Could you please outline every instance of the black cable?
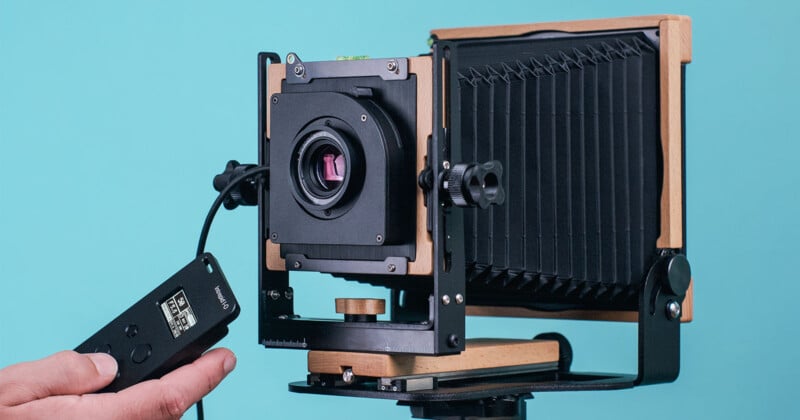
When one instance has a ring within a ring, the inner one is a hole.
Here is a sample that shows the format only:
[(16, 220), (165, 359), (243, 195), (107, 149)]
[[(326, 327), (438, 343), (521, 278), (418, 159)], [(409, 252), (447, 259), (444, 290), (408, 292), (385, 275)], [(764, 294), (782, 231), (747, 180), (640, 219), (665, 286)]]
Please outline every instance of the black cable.
[(200, 420), (204, 420), (203, 402), (201, 398), (196, 404), (197, 419)]
[(225, 198), (230, 192), (234, 188), (240, 183), (248, 178), (250, 178), (263, 172), (269, 172), (269, 166), (259, 166), (246, 171), (239, 176), (231, 180), (220, 193), (209, 210), (202, 228), (197, 249), (197, 256), (203, 255), (211, 224), (220, 206), (222, 205)]
[[(196, 256), (203, 255), (205, 246), (212, 222), (216, 214), (223, 202), (225, 198), (230, 192), (234, 188), (240, 183), (256, 175), (269, 171), (269, 166), (259, 166), (246, 171), (239, 176), (231, 180), (220, 192), (218, 196), (212, 204), (207, 215), (203, 225), (198, 243)], [(199, 399), (196, 404), (197, 420), (204, 420), (203, 400)]]

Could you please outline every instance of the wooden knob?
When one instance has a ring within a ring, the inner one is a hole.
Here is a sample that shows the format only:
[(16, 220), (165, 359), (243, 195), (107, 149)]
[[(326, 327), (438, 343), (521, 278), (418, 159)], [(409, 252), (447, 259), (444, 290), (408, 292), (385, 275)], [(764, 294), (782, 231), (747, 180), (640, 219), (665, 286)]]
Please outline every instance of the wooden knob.
[(335, 298), (336, 312), (338, 313), (348, 315), (376, 315), (385, 313), (385, 299), (355, 298)]

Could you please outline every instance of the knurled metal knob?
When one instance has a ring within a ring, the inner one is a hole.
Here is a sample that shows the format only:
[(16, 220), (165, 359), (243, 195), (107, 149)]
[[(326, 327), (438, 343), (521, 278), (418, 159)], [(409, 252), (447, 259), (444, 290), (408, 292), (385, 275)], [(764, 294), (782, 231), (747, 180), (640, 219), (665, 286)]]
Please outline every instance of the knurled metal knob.
[(499, 205), (503, 203), (505, 195), (501, 180), (503, 171), (502, 164), (498, 161), (495, 160), (483, 163), (456, 164), (450, 169), (445, 178), (445, 188), (452, 203), (459, 207), (472, 207), (476, 206), (484, 209), (491, 205)]

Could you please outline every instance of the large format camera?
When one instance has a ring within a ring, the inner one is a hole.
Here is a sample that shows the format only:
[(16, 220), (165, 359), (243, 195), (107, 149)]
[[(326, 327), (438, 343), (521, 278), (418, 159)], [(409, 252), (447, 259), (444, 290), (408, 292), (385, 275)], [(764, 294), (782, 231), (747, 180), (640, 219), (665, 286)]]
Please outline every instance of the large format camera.
[[(259, 190), (260, 342), (267, 347), (310, 349), (308, 381), (291, 385), (293, 391), (396, 399), (410, 406), (415, 416), (524, 414), (524, 398), (536, 390), (607, 389), (675, 380), (679, 371), (679, 321), (691, 319), (690, 269), (685, 256), (683, 133), (683, 76), (691, 55), (690, 19), (680, 16), (644, 17), (432, 31), (430, 53), (416, 57), (309, 62), (290, 52), (283, 64), (275, 53), (259, 54), (259, 164), (269, 167), (269, 181)], [(465, 315), (471, 315), (545, 317), (635, 321), (639, 326), (639, 372), (634, 375), (578, 374), (569, 370), (570, 343), (560, 334), (546, 334), (528, 343), (465, 339)], [(290, 272), (317, 271), (390, 289), (389, 319), (377, 321), (386, 304), (381, 300), (337, 299), (341, 319), (307, 319), (294, 312)], [(509, 355), (522, 359), (483, 365), (482, 359), (504, 359)], [(377, 362), (390, 367), (371, 371)]]

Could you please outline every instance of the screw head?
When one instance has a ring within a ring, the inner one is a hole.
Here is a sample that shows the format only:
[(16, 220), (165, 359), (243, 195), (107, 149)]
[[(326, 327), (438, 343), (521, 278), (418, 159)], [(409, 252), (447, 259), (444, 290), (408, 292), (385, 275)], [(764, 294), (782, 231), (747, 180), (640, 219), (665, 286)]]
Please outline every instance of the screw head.
[(381, 241), (382, 243), (384, 239), (382, 235), (381, 234), (377, 234), (379, 235), (376, 235), (376, 241), (380, 243)]
[(278, 238), (278, 234), (276, 232), (272, 232), (270, 236), (272, 240), (277, 240)]
[(271, 100), (272, 104), (277, 104), (278, 102), (278, 98), (277, 96), (273, 96)]
[(361, 114), (360, 119), (362, 122), (366, 122), (367, 120), (367, 115), (365, 114)]
[(293, 298), (293, 291), (291, 290), (286, 290), (284, 293), (285, 298), (288, 300), (292, 300)]
[(388, 264), (387, 269), (390, 272), (395, 272), (397, 267), (396, 266), (395, 264)]
[(681, 315), (681, 307), (679, 303), (671, 299), (666, 305), (666, 309), (667, 315), (670, 319), (678, 319)]
[(455, 334), (450, 334), (448, 337), (448, 345), (451, 347), (458, 347), (460, 343), (460, 338)]
[(355, 376), (351, 368), (348, 368), (343, 371), (342, 376), (342, 380), (347, 384), (351, 384), (355, 381)]
[(451, 301), (451, 299), (449, 295), (445, 294), (446, 295), (443, 295), (441, 299), (443, 304), (445, 305), (449, 305)]
[(278, 300), (280, 298), (281, 294), (276, 290), (270, 290), (268, 293), (269, 297), (274, 300)]
[(295, 75), (298, 77), (302, 77), (304, 74), (305, 70), (303, 65), (301, 64), (299, 64), (295, 66), (293, 70)]
[(464, 296), (460, 293), (459, 293), (455, 295), (455, 300), (457, 304), (462, 304), (464, 301)]
[(451, 166), (450, 162), (446, 160), (444, 161), (443, 161), (442, 165), (445, 170), (449, 170)]
[(387, 70), (391, 72), (393, 72), (397, 71), (398, 67), (398, 64), (396, 60), (392, 59), (387, 62)]
[(301, 262), (300, 261), (296, 261), (293, 263), (293, 267), (296, 269), (300, 269), (302, 266)]

